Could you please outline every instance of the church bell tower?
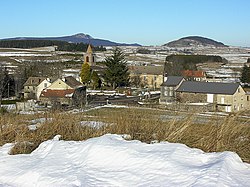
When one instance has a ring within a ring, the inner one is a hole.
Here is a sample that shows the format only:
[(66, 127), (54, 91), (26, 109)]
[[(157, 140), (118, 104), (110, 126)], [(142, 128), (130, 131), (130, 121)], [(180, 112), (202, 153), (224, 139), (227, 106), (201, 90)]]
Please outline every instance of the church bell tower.
[(95, 60), (95, 56), (94, 56), (92, 48), (90, 44), (89, 43), (87, 50), (87, 51), (84, 55), (84, 63), (87, 63), (91, 66), (95, 66), (96, 65)]

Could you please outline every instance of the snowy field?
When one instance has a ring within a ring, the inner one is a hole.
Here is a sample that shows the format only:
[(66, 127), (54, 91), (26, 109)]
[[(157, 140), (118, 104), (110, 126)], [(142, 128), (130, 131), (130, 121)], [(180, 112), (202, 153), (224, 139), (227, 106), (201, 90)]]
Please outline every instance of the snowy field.
[(37, 149), (30, 154), (16, 155), (8, 155), (8, 152), (13, 145), (11, 144), (6, 144), (0, 148), (0, 187), (18, 186), (20, 187), (47, 186), (55, 187), (78, 186), (179, 186), (250, 186), (250, 165), (242, 162), (237, 154), (232, 152), (212, 153), (205, 153), (198, 149), (193, 149), (181, 144), (164, 142), (152, 144), (146, 144), (139, 141), (128, 141), (123, 139), (123, 136), (107, 134), (103, 136), (79, 142), (75, 141), (61, 141), (57, 135), (53, 140), (43, 142)]

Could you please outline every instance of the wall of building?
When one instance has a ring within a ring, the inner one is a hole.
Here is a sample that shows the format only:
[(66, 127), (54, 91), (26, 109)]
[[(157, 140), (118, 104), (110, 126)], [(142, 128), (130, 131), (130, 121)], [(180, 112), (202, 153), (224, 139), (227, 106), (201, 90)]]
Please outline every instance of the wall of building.
[(171, 87), (163, 86), (161, 88), (160, 103), (161, 104), (168, 103), (176, 101), (177, 98), (176, 97), (175, 87)]
[(163, 75), (159, 75), (147, 74), (141, 74), (140, 77), (142, 81), (144, 84), (145, 85), (149, 88), (155, 89), (159, 89), (161, 84), (163, 83)]
[(245, 110), (249, 108), (249, 105), (247, 101), (247, 96), (245, 92), (241, 86), (240, 85), (236, 92), (232, 95), (217, 95), (217, 104), (220, 105), (226, 105), (231, 106), (231, 110), (232, 112), (236, 112)]
[(36, 98), (38, 101), (41, 94), (42, 90), (50, 86), (52, 84), (47, 80), (46, 79), (40, 83), (36, 88)]
[(54, 82), (49, 86), (49, 89), (54, 90), (60, 90), (71, 89), (73, 89), (64, 82), (60, 79), (59, 79)]
[(207, 103), (207, 94), (197, 93), (189, 93), (181, 92), (177, 92), (176, 95), (178, 101), (179, 99), (179, 102), (184, 103)]
[(24, 86), (24, 99), (36, 99), (36, 86)]

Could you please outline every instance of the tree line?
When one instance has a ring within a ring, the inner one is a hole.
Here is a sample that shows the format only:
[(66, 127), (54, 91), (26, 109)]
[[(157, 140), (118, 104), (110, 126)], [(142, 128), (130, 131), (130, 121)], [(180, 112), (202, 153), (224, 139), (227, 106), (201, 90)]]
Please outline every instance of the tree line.
[(165, 73), (167, 73), (169, 75), (173, 75), (178, 76), (182, 75), (182, 71), (185, 70), (197, 70), (196, 64), (197, 65), (198, 63), (213, 62), (226, 62), (226, 60), (219, 56), (209, 55), (170, 55), (166, 57), (165, 66)]
[[(27, 49), (39, 47), (53, 46), (57, 46), (57, 50), (60, 51), (86, 51), (88, 46), (88, 44), (82, 43), (70, 43), (65, 41), (47, 40), (1, 40), (0, 43), (0, 48), (22, 48)], [(106, 51), (106, 48), (102, 46), (92, 46), (93, 50), (96, 51)]]

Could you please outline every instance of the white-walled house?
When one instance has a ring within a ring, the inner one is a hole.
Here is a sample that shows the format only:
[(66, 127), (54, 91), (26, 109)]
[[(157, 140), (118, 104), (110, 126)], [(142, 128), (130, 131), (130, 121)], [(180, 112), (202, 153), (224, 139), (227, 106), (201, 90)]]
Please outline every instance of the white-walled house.
[(51, 85), (50, 79), (49, 79), (45, 77), (29, 77), (27, 81), (24, 84), (24, 98), (27, 99), (32, 99), (39, 100), (40, 95), (42, 91), (43, 90)]

